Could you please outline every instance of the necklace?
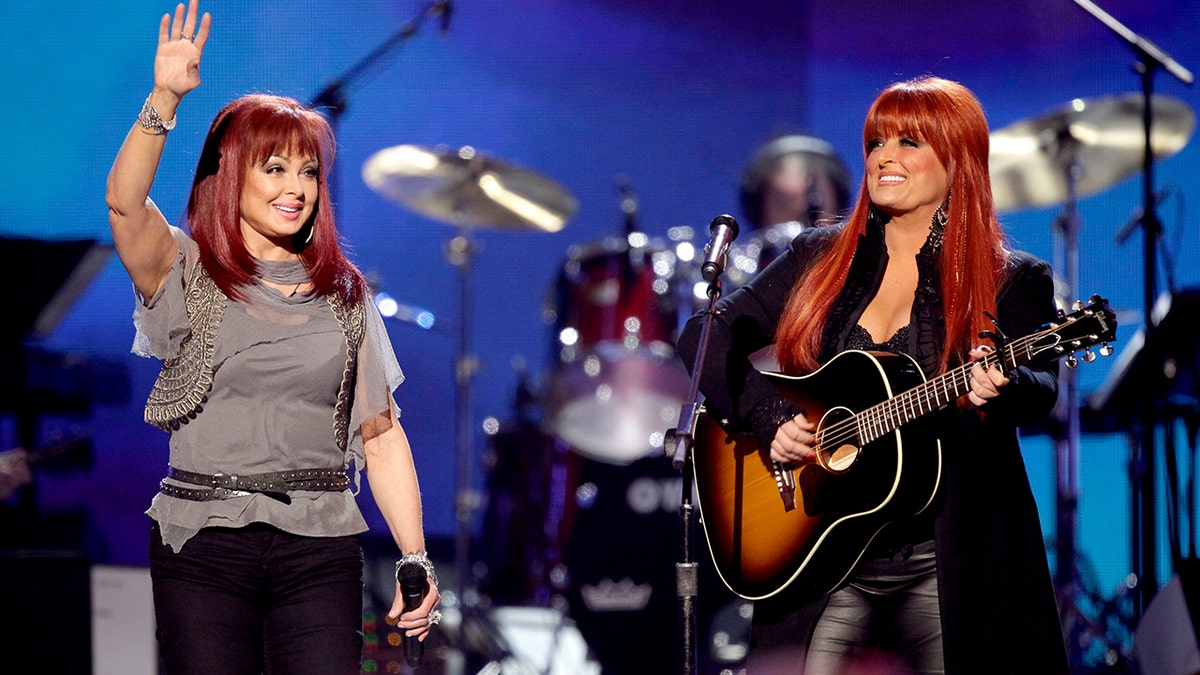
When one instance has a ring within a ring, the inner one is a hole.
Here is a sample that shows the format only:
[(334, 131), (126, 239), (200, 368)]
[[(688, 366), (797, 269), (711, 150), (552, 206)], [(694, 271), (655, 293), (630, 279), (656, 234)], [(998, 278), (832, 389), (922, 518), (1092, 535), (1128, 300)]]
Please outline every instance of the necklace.
[(278, 261), (270, 260), (256, 260), (260, 279), (284, 286), (295, 284), (287, 297), (293, 297), (298, 293), (300, 286), (311, 281), (310, 275), (299, 258)]

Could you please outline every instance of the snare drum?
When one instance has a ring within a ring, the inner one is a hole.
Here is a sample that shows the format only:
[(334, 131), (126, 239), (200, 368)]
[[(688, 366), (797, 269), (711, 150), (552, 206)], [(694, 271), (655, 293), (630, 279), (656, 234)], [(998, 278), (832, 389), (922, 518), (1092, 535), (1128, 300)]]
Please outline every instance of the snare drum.
[(675, 251), (644, 238), (631, 237), (638, 245), (622, 239), (606, 239), (588, 246), (571, 248), (555, 287), (553, 360), (557, 365), (547, 390), (546, 403), (549, 431), (586, 457), (615, 464), (627, 464), (661, 448), (664, 432), (678, 421), (680, 407), (689, 389), (690, 379), (673, 346), (682, 319)]

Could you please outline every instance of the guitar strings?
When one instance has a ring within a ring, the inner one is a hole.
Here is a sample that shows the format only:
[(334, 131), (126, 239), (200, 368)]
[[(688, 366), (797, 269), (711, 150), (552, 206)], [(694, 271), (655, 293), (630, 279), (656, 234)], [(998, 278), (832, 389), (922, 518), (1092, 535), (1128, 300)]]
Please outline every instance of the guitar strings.
[[(894, 413), (903, 409), (903, 403), (930, 389), (934, 390), (936, 399), (937, 382), (943, 380), (951, 381), (956, 396), (947, 403), (963, 395), (958, 393), (960, 386), (969, 387), (971, 362), (958, 367), (932, 380), (928, 380), (899, 395), (881, 402), (851, 417), (834, 424), (818, 435), (818, 445), (814, 448), (819, 452), (821, 447), (838, 447), (862, 436), (859, 420), (887, 420), (895, 417)], [(1061, 325), (1016, 339), (996, 352), (985, 355), (980, 361), (986, 369), (998, 361), (1003, 361), (1002, 357), (1006, 352), (1010, 361), (1016, 366), (1015, 356), (1019, 348), (1031, 355), (1029, 347), (1046, 335), (1060, 330), (1079, 319), (1070, 318)], [(883, 432), (888, 433), (905, 422), (910, 421), (925, 412), (918, 407), (919, 413)], [(948, 388), (943, 388), (943, 393), (947, 392)], [(870, 439), (880, 438), (881, 434)]]

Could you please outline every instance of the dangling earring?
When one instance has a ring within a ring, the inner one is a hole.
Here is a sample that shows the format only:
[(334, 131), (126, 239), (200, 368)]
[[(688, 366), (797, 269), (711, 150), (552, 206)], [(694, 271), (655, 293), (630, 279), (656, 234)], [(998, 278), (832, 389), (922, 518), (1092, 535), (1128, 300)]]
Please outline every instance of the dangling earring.
[(948, 190), (945, 201), (936, 209), (934, 216), (934, 221), (943, 228), (948, 221), (948, 213), (950, 206), (952, 190)]
[(942, 204), (935, 210), (934, 217), (935, 224), (939, 227), (944, 228), (948, 221), (947, 210), (947, 204)]
[(308, 231), (306, 236), (304, 240), (304, 245), (307, 246), (312, 240), (315, 229), (315, 222), (311, 221), (308, 225)]
[(931, 223), (931, 230), (929, 236), (928, 242), (933, 250), (940, 250), (942, 245), (945, 233), (945, 228), (948, 221), (949, 199), (948, 194), (946, 201), (938, 206), (933, 215)]

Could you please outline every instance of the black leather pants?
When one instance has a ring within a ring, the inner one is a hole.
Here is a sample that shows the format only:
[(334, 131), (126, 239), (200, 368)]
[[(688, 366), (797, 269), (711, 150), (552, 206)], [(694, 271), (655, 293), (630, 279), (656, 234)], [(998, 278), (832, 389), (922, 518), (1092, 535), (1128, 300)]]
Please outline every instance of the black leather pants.
[(889, 673), (906, 672), (934, 675), (945, 673), (938, 592), (937, 572), (933, 541), (927, 541), (911, 548), (911, 555), (861, 560), (848, 585), (832, 593), (814, 627), (807, 653), (805, 675), (835, 675), (863, 667)]

